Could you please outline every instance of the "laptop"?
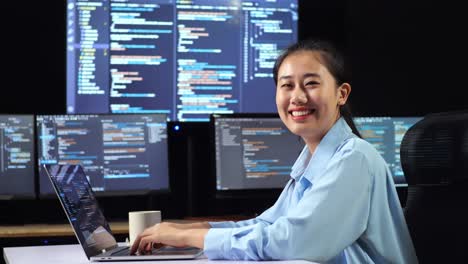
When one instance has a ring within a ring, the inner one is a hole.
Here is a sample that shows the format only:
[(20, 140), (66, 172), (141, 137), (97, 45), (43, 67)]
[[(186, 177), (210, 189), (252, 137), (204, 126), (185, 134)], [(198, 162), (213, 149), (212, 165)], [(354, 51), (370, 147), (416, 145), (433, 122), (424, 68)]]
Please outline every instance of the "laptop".
[(164, 247), (153, 250), (152, 254), (144, 255), (130, 255), (130, 247), (118, 245), (116, 240), (112, 233), (108, 223), (99, 207), (93, 191), (87, 179), (87, 177), (81, 165), (55, 165), (45, 164), (44, 168), (52, 184), (80, 244), (89, 260), (94, 261), (114, 261), (127, 260), (131, 261), (142, 260), (162, 260), (193, 259), (199, 256), (204, 252), (200, 249), (191, 247), (187, 248)]

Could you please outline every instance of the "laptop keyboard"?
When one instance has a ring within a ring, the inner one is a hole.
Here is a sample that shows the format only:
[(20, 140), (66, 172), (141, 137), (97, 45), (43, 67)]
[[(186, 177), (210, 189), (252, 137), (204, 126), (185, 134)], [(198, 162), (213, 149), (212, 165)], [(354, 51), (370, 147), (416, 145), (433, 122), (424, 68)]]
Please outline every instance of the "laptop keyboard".
[[(151, 255), (188, 255), (195, 254), (200, 251), (198, 250), (200, 249), (192, 247), (186, 248), (164, 247), (162, 247), (157, 249), (153, 249)], [(121, 248), (119, 247), (107, 253), (111, 256), (129, 256), (130, 254), (130, 247), (123, 247)]]
[(113, 252), (112, 252), (111, 256), (126, 256), (130, 255), (130, 247), (123, 247), (125, 248), (119, 248), (117, 251)]

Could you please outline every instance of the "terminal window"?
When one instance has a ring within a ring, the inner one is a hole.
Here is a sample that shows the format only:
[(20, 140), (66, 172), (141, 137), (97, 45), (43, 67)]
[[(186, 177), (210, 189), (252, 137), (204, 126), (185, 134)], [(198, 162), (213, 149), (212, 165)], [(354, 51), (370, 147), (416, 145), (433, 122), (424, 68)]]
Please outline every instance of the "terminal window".
[(208, 121), (210, 113), (261, 112), (276, 112), (274, 101), (275, 92), (272, 71), (275, 59), (284, 48), (297, 41), (298, 5), (296, 0), (244, 0), (240, 1), (222, 0), (108, 0), (102, 1), (68, 0), (67, 11), (67, 113), (75, 114), (124, 113), (165, 113), (171, 120), (186, 121)]

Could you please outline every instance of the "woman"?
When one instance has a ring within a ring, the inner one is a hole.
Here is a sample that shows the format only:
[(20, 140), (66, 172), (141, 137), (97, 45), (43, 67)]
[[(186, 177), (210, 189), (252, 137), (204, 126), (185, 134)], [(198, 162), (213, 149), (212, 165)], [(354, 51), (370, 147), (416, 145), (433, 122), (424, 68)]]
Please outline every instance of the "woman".
[(276, 104), (281, 119), (290, 130), (301, 137), (306, 145), (292, 168), (291, 179), (274, 205), (256, 218), (241, 222), (198, 223), (186, 225), (163, 223), (147, 229), (137, 239), (131, 250), (144, 253), (155, 243), (177, 246), (192, 246), (203, 248), (206, 256), (211, 259), (241, 259), (245, 260), (302, 259), (319, 262), (342, 263), (418, 263), (390, 172), (385, 162), (374, 147), (359, 137), (346, 106), (352, 86), (344, 80), (344, 60), (329, 43), (309, 40), (292, 45), (277, 60), (274, 67), (274, 79), (276, 83)]

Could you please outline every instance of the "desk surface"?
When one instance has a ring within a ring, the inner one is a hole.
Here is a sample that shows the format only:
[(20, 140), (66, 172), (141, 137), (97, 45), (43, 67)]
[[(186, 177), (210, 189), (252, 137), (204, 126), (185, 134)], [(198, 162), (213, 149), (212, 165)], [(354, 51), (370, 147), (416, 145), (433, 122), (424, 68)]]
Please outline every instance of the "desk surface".
[[(42, 246), (22, 247), (5, 247), (3, 253), (5, 261), (9, 264), (24, 263), (34, 263), (39, 264), (43, 263), (52, 264), (58, 263), (63, 264), (63, 263), (74, 264), (88, 264), (90, 263), (80, 245), (76, 244), (74, 245)], [(103, 263), (142, 263), (175, 264), (190, 263), (199, 264), (203, 263), (216, 264), (231, 264), (258, 263), (253, 261), (210, 261), (204, 257), (193, 260), (182, 260), (178, 261), (174, 260), (164, 261), (149, 261), (141, 262), (137, 261), (127, 262), (100, 262)], [(300, 260), (295, 260), (293, 261), (275, 261), (269, 263), (280, 264), (310, 264), (311, 262)]]

